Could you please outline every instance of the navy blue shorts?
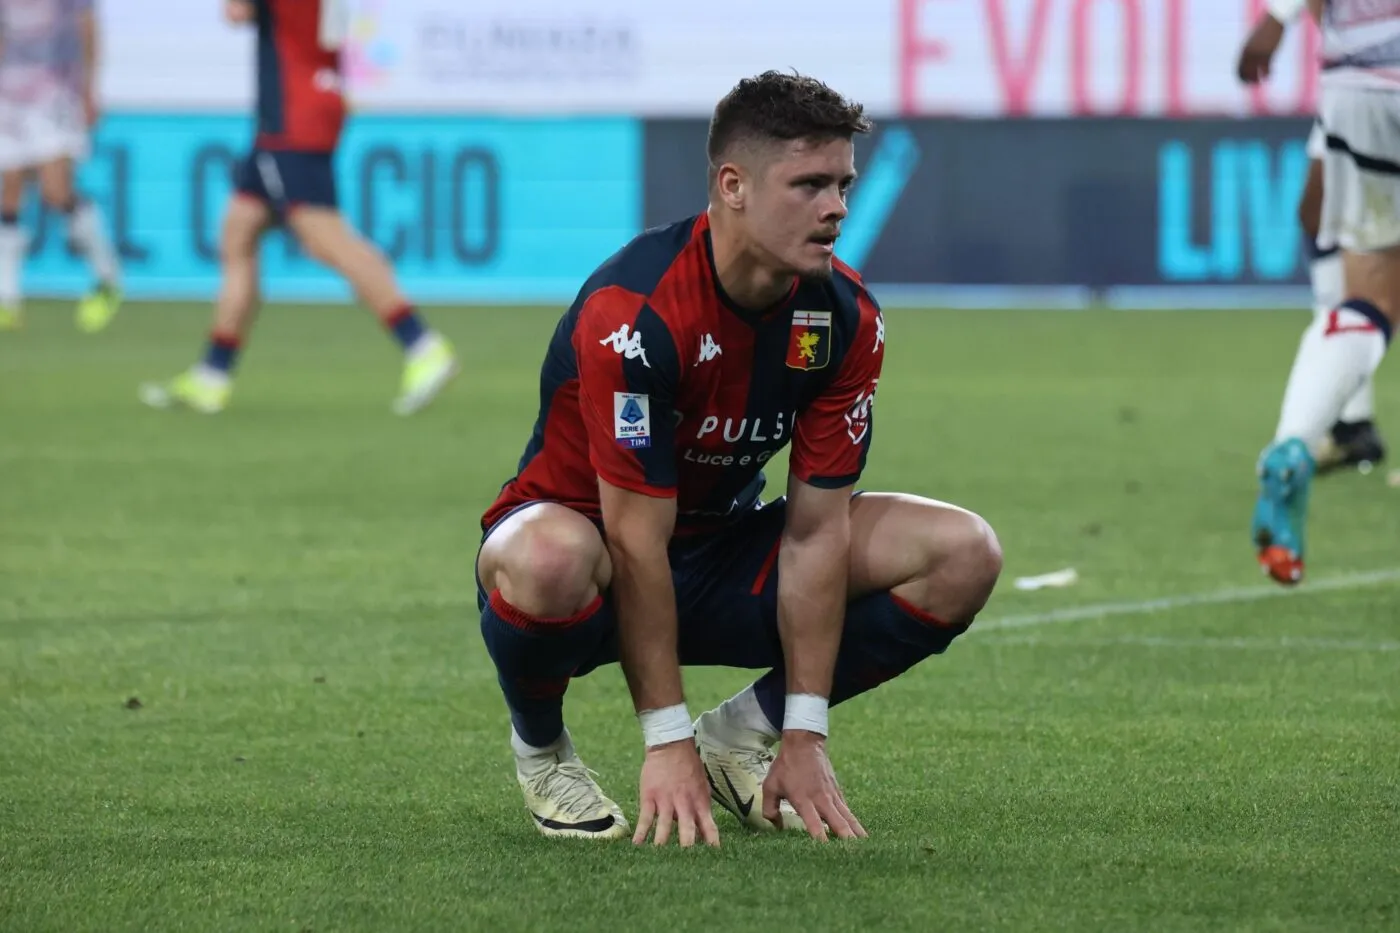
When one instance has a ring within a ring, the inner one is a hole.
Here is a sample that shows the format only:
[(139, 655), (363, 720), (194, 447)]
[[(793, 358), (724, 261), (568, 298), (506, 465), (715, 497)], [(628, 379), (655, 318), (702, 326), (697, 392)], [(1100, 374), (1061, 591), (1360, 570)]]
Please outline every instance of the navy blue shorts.
[(289, 210), (299, 204), (334, 208), (338, 205), (332, 153), (254, 149), (234, 167), (234, 186), (238, 193), (256, 198), (270, 205), (280, 220), (284, 220)]
[[(781, 664), (783, 657), (777, 622), (777, 554), (785, 519), (786, 499), (780, 498), (749, 511), (719, 533), (673, 539), (669, 552), (678, 611), (678, 653), (682, 666), (726, 666), (750, 669), (768, 668)], [(609, 632), (598, 652), (576, 670), (575, 677), (619, 660), (616, 621), (610, 592), (603, 595)], [(506, 514), (482, 536), (482, 543), (511, 514), (539, 503), (527, 503)], [(484, 610), (489, 597), (477, 576), (478, 608)]]

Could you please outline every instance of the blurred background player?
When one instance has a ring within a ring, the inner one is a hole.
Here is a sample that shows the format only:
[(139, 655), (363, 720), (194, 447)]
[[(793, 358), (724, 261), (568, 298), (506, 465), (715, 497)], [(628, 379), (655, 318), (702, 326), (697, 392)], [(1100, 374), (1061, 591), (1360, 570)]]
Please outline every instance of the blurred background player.
[(1292, 584), (1303, 579), (1308, 493), (1332, 424), (1381, 363), (1400, 314), (1400, 3), (1376, 3), (1371, 0), (1309, 0), (1322, 32), (1320, 119), (1325, 142), (1319, 239), (1340, 245), (1345, 299), (1314, 321), (1303, 336), (1289, 379), (1274, 440), (1262, 453), (1258, 465), (1260, 488), (1252, 523), (1252, 534), (1263, 569), (1278, 582)]
[(333, 169), (333, 158), (346, 114), (339, 54), (348, 19), (342, 0), (226, 0), (225, 15), (232, 24), (254, 23), (257, 31), (257, 133), (252, 152), (235, 168), (234, 189), (224, 221), (221, 246), (222, 284), (216, 303), (212, 330), (203, 360), (165, 384), (144, 384), (140, 397), (154, 407), (185, 406), (208, 414), (223, 410), (229, 401), (233, 369), (256, 316), (259, 288), (259, 244), (264, 233), (276, 224), (285, 224), (307, 254), (343, 275), (363, 303), (370, 307), (402, 348), (406, 356), (395, 412), (408, 415), (429, 403), (460, 369), (452, 348), (445, 338), (425, 326), (415, 308), (402, 296), (386, 257), (371, 243), (349, 227), (339, 211)]
[(77, 305), (77, 325), (85, 332), (98, 332), (108, 324), (120, 306), (120, 265), (99, 208), (76, 191), (73, 167), (90, 154), (89, 132), (98, 115), (96, 96), (97, 23), (92, 0), (0, 0), (0, 330), (18, 328), (22, 319), (21, 271), (29, 245), (28, 233), (18, 223), (27, 181), (36, 175), (43, 205), (66, 216), (68, 239), (89, 263), (97, 284)]
[[(1319, 230), (1323, 190), (1323, 159), (1326, 148), (1326, 138), (1320, 122), (1315, 122), (1308, 140), (1309, 169), (1298, 206), (1298, 220), (1307, 239), (1315, 318), (1325, 317), (1345, 299), (1341, 254), (1335, 240), (1321, 238)], [(1374, 424), (1375, 402), (1373, 378), (1369, 376), (1347, 401), (1317, 455), (1317, 473), (1322, 474), (1347, 465), (1368, 469), (1385, 459), (1384, 444)], [(1240, 52), (1237, 67), (1239, 77), (1245, 84), (1257, 84), (1269, 76), (1273, 60), (1288, 27), (1304, 9), (1307, 0), (1269, 0)]]

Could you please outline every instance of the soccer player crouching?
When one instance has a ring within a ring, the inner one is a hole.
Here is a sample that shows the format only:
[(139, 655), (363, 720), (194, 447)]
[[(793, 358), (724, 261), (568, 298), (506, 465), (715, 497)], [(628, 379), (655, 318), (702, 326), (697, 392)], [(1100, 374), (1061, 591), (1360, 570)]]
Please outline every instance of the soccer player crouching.
[[(629, 822), (582, 765), (561, 714), (569, 679), (620, 661), (646, 741), (635, 842), (666, 841), (718, 843), (710, 796), (751, 828), (804, 828), (816, 838), (864, 836), (866, 831), (846, 803), (827, 757), (828, 707), (849, 700), (948, 648), (985, 604), (1001, 571), (1000, 545), (986, 521), (961, 508), (909, 495), (853, 492), (868, 453), (886, 336), (881, 312), (857, 274), (832, 256), (854, 172), (853, 136), (871, 130), (862, 108), (812, 78), (771, 72), (739, 82), (715, 107), (708, 141), (710, 203), (706, 213), (642, 233), (596, 270), (556, 328), (541, 371), (541, 408), (517, 471), (485, 514), (476, 570), (482, 633), (509, 708), (518, 781), (537, 829), (549, 836), (615, 838), (629, 835)], [(768, 670), (752, 685), (692, 723), (681, 688), (684, 665), (719, 665)], [(787, 496), (762, 503), (763, 464), (791, 442)]]

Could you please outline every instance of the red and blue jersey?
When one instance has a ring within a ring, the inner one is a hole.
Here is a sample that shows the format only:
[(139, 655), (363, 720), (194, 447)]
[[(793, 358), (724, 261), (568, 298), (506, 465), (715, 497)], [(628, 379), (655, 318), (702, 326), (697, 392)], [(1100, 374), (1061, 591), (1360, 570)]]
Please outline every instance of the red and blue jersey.
[(322, 17), (329, 12), (321, 0), (253, 0), (257, 15), (257, 133), (255, 145), (258, 149), (316, 152), (332, 152), (337, 146), (346, 114), (339, 50), (322, 47)]
[(677, 535), (716, 530), (754, 505), (763, 489), (762, 468), (776, 452), (791, 443), (790, 470), (798, 479), (815, 486), (838, 488), (856, 483), (864, 468), (872, 437), (873, 401), (883, 364), (884, 325), (880, 309), (855, 272), (837, 261), (830, 280), (799, 280), (785, 299), (762, 314), (742, 309), (723, 294), (713, 263), (707, 214), (642, 233), (596, 271), (556, 327), (541, 370), (539, 414), (518, 469), (481, 520), (486, 529), (516, 505), (539, 500), (556, 501), (597, 519), (600, 515), (598, 480), (645, 495), (677, 499)]

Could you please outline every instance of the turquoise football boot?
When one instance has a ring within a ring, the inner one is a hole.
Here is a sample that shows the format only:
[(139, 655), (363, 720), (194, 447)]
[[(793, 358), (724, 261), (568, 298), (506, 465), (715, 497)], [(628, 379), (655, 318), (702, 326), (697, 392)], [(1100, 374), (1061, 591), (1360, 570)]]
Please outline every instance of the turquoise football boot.
[(1281, 584), (1292, 585), (1301, 581), (1304, 573), (1305, 531), (1310, 485), (1316, 470), (1316, 461), (1301, 439), (1291, 438), (1271, 444), (1261, 455), (1257, 467), (1260, 489), (1252, 520), (1252, 538), (1258, 550), (1258, 560), (1265, 573)]

